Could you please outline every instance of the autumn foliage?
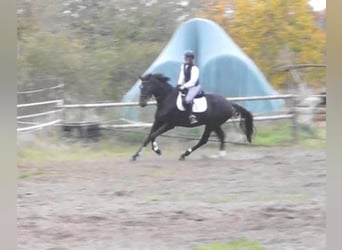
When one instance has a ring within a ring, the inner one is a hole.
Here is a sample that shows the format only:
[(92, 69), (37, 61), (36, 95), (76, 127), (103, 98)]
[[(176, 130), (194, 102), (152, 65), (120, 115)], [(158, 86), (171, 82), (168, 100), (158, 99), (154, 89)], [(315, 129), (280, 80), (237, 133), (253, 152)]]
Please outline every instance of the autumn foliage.
[[(250, 57), (251, 57), (274, 87), (279, 87), (288, 79), (286, 74), (277, 73), (276, 69), (280, 66), (287, 65), (312, 63), (322, 64), (325, 60), (325, 31), (316, 23), (315, 14), (310, 7), (307, 0), (236, 0), (232, 1), (222, 0), (215, 0), (213, 1), (207, 1), (198, 16), (210, 19), (222, 26), (226, 31), (243, 50)], [(312, 86), (319, 87), (325, 82), (325, 70), (315, 68), (308, 70), (302, 70), (299, 72), (302, 81)]]

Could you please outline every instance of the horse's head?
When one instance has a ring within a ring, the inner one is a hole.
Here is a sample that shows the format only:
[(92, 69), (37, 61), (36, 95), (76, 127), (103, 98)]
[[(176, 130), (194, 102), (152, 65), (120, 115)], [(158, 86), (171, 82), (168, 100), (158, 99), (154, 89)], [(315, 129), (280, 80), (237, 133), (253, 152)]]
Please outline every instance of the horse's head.
[(169, 78), (164, 76), (160, 74), (148, 74), (144, 76), (139, 76), (140, 81), (141, 79), (140, 90), (139, 106), (144, 107), (147, 105), (148, 99), (149, 101), (153, 95), (157, 98), (161, 95), (163, 90), (163, 86), (166, 84), (169, 79)]

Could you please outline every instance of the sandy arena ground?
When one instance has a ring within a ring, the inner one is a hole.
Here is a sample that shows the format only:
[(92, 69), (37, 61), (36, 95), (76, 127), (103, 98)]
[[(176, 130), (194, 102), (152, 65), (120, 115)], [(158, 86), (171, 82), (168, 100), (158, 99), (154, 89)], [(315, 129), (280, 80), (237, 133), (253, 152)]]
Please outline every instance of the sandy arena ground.
[(130, 162), (127, 158), (99, 161), (59, 162), (38, 165), (18, 166), (19, 175), (24, 172), (30, 176), (18, 179), (17, 213), (18, 217), (18, 250), (112, 250), (116, 249), (149, 250), (186, 250), (218, 242), (225, 242), (243, 237), (249, 240), (257, 240), (265, 249), (276, 250), (324, 250), (325, 246), (326, 152), (321, 149), (308, 149), (296, 147), (232, 147), (224, 159), (214, 159), (204, 156), (215, 152), (206, 148), (197, 151), (185, 161), (178, 161), (178, 154), (164, 152), (161, 157), (148, 152), (135, 162)]

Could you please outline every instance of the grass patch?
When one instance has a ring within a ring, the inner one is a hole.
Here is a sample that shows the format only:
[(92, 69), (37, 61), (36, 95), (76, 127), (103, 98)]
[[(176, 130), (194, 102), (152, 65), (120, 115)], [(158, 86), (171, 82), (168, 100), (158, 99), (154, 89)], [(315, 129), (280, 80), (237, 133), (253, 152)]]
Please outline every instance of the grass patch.
[(215, 243), (211, 245), (207, 246), (201, 246), (195, 249), (198, 250), (266, 250), (256, 241), (249, 241), (245, 239), (241, 239), (229, 241), (228, 243)]
[(60, 147), (56, 146), (43, 148), (39, 146), (28, 147), (18, 148), (17, 152), (17, 164), (19, 165), (33, 163), (38, 163), (56, 161), (69, 161), (92, 160), (103, 160), (116, 158), (121, 157), (125, 157), (129, 158), (131, 154), (133, 154), (134, 150), (132, 147), (112, 146), (113, 147), (108, 146), (92, 147), (94, 146), (87, 147), (81, 144), (74, 144), (70, 145), (65, 145)]
[[(81, 140), (75, 139), (70, 142), (70, 138), (64, 138), (57, 132), (39, 135), (35, 136), (31, 143), (18, 143), (17, 152), (17, 165), (33, 163), (38, 163), (56, 161), (102, 160), (124, 157), (129, 159), (136, 151), (148, 133), (148, 129), (141, 129), (133, 131), (106, 131), (98, 142), (83, 143)], [(292, 130), (290, 121), (274, 121), (270, 122), (264, 122), (256, 123), (257, 132), (253, 143), (254, 145), (271, 146), (292, 145)], [(297, 146), (320, 148), (325, 148), (326, 144), (326, 133), (325, 128), (298, 126), (298, 139)], [(189, 146), (198, 142), (191, 142), (185, 139), (161, 137), (157, 139), (161, 146), (162, 150), (166, 149), (169, 154), (178, 152), (180, 144)], [(203, 127), (190, 129), (184, 128), (178, 128), (166, 135), (171, 135), (175, 134), (199, 138), (203, 131)], [(237, 130), (231, 124), (224, 126), (225, 132)], [(146, 150), (152, 152), (149, 144)], [(156, 176), (166, 174), (155, 172)], [(241, 133), (241, 130), (235, 132)], [(214, 146), (217, 147), (216, 141)]]
[[(256, 134), (254, 142), (256, 144), (267, 146), (285, 145), (289, 145), (293, 143), (293, 136), (292, 125), (290, 121), (278, 121), (276, 122), (268, 123), (264, 124), (262, 123), (256, 124)], [(306, 146), (311, 147), (324, 148), (326, 145), (326, 139), (325, 128), (313, 127), (298, 125), (297, 131), (298, 145)]]
[(257, 129), (257, 133), (255, 139), (255, 144), (267, 145), (272, 146), (282, 144), (290, 144), (292, 140), (291, 128), (286, 128), (282, 126), (278, 127), (280, 126), (269, 125), (269, 126), (262, 127), (258, 127)]
[(138, 147), (136, 145), (127, 143), (118, 143), (118, 141), (113, 139), (105, 139), (95, 143), (67, 142), (63, 139), (57, 136), (53, 136), (49, 137), (45, 136), (39, 137), (39, 136), (27, 145), (17, 145), (17, 165), (31, 164), (58, 161), (70, 161), (93, 160), (104, 160), (122, 157), (127, 157), (128, 160)]
[(29, 172), (24, 172), (20, 174), (19, 177), (21, 179), (27, 179), (31, 177), (32, 177), (33, 174)]
[(37, 175), (41, 175), (44, 174), (44, 169), (39, 167), (39, 168), (36, 169), (32, 171), (24, 171), (19, 174), (19, 178), (22, 179), (28, 179), (32, 177)]
[(138, 131), (122, 130), (115, 134), (113, 133), (115, 137), (117, 140), (118, 141), (122, 143), (122, 142), (126, 144), (135, 144), (140, 145), (149, 133), (149, 129), (147, 130), (146, 128), (145, 130), (141, 129), (137, 130)]

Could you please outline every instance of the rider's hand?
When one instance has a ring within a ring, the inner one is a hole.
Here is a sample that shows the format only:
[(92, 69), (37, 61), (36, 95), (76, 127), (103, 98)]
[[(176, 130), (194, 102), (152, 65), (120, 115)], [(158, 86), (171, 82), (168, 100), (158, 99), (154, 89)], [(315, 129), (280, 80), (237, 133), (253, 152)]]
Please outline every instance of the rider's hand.
[(178, 90), (184, 90), (186, 88), (182, 85), (178, 85), (177, 89), (178, 87)]

